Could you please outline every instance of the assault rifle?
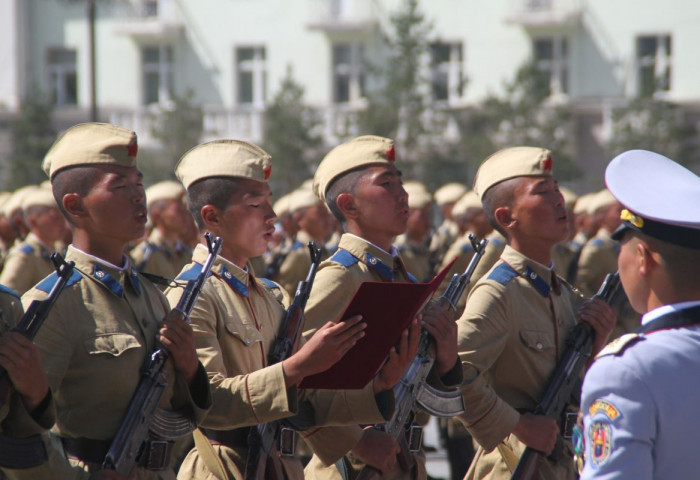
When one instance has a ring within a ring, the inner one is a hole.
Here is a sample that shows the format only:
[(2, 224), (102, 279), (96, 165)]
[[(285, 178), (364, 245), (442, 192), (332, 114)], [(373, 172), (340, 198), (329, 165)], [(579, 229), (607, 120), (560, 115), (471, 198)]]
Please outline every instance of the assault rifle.
[[(566, 342), (567, 348), (556, 367), (542, 399), (533, 412), (537, 415), (545, 415), (563, 422), (567, 408), (576, 390), (580, 388), (580, 374), (590, 357), (595, 334), (591, 326), (584, 322), (578, 322)], [(540, 462), (545, 455), (539, 451), (528, 446), (524, 451), (510, 479), (517, 480), (534, 479), (537, 474)], [(609, 304), (614, 302), (620, 290), (619, 273), (607, 275), (598, 291), (592, 298), (598, 298)], [(561, 450), (560, 439), (558, 439), (555, 451)]]
[[(417, 405), (436, 417), (452, 417), (465, 411), (460, 389), (445, 391), (439, 390), (429, 385), (426, 380), (435, 360), (432, 350), (434, 341), (427, 331), (422, 330), (417, 354), (400, 381), (394, 388), (395, 410), (393, 417), (387, 423), (374, 425), (374, 428), (385, 432), (396, 438), (401, 449), (398, 460), (402, 470), (408, 472), (415, 465), (412, 453), (420, 451), (422, 440), (422, 426), (413, 425)], [(483, 238), (479, 243), (474, 235), (468, 234), (474, 250), (474, 254), (463, 274), (454, 274), (442, 296), (437, 300), (437, 304), (448, 307), (453, 312), (483, 254), (488, 240)], [(366, 480), (381, 477), (381, 472), (372, 466), (364, 465), (356, 480)]]
[[(151, 354), (141, 375), (141, 380), (135, 393), (130, 402), (127, 412), (105, 457), (102, 468), (114, 470), (125, 478), (129, 476), (137, 463), (155, 468), (164, 468), (169, 452), (169, 441), (191, 432), (196, 426), (192, 418), (175, 412), (169, 412), (157, 408), (167, 385), (163, 370), (170, 354), (165, 348), (159, 345)], [(209, 274), (222, 245), (222, 238), (213, 238), (208, 232), (205, 236), (208, 246), (209, 254), (198, 276), (194, 279), (188, 281), (183, 294), (174, 310), (183, 313), (187, 319)], [(157, 440), (149, 440), (150, 431)]]
[[(17, 326), (12, 329), (12, 331), (17, 331), (29, 339), (33, 340), (66, 285), (74, 270), (74, 262), (65, 262), (64, 258), (58, 253), (51, 254), (51, 260), (55, 268), (58, 280), (53, 286), (46, 299), (42, 300), (34, 300), (25, 312)], [(0, 367), (0, 407), (6, 404), (13, 389), (13, 387), (7, 371)]]
[[(295, 429), (284, 427), (281, 420), (277, 420), (251, 427), (248, 439), (249, 446), (245, 472), (245, 480), (257, 480), (268, 478), (284, 479), (284, 475), (280, 461), (280, 455), (289, 456), (294, 454), (294, 443)], [(268, 357), (268, 365), (278, 363), (290, 357), (296, 350), (301, 336), (304, 319), (303, 314), (314, 281), (315, 275), (321, 260), (322, 252), (312, 240), (308, 245), (311, 258), (311, 265), (306, 279), (299, 282), (293, 301), (287, 310), (286, 315), (272, 349)], [(273, 471), (266, 473), (267, 466)]]

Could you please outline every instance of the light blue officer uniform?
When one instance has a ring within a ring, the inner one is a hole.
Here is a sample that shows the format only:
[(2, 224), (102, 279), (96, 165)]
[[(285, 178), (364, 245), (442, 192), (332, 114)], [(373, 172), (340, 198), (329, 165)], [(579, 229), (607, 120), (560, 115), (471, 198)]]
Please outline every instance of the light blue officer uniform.
[[(642, 325), (637, 332), (620, 337), (600, 352), (584, 379), (581, 407), (585, 448), (585, 464), (581, 479), (689, 479), (700, 478), (697, 456), (700, 451), (700, 417), (697, 406), (700, 389), (700, 298), (694, 300), (658, 307), (642, 316)], [(632, 229), (668, 243), (700, 250), (700, 177), (665, 157), (651, 152), (634, 150), (622, 154), (612, 160), (606, 171), (606, 182), (610, 191), (626, 208), (622, 214), (623, 223), (617, 235), (626, 229)]]

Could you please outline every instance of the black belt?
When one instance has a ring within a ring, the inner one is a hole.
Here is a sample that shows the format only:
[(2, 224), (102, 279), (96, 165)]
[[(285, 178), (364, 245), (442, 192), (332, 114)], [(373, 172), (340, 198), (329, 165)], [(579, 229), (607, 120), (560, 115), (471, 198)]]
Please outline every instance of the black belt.
[(233, 449), (244, 447), (248, 447), (248, 437), (251, 427), (245, 427), (231, 430), (220, 430), (202, 429), (202, 431), (213, 445), (223, 445)]
[(24, 469), (36, 467), (42, 464), (48, 460), (48, 454), (41, 435), (35, 435), (23, 438), (16, 438), (0, 435), (0, 467), (11, 469)]
[[(112, 440), (98, 440), (83, 438), (71, 438), (59, 436), (66, 456), (73, 459), (88, 463), (102, 464), (107, 454), (112, 443)], [(144, 443), (138, 455), (137, 464), (145, 469), (157, 471), (163, 470), (168, 467), (173, 441), (151, 439), (147, 439)]]

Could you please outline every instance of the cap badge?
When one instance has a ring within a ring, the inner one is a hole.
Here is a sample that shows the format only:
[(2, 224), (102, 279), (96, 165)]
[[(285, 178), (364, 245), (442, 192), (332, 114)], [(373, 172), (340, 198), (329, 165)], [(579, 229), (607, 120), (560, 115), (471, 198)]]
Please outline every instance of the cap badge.
[(264, 167), (263, 170), (265, 180), (267, 180), (270, 178), (272, 166), (270, 165)]
[(644, 220), (640, 217), (634, 214), (627, 209), (623, 209), (620, 214), (620, 218), (622, 221), (626, 221), (631, 224), (638, 228), (643, 228), (644, 224)]
[(386, 154), (388, 161), (393, 162), (395, 162), (395, 150), (394, 145), (392, 145), (389, 150), (386, 151)]
[(542, 161), (542, 166), (543, 170), (547, 171), (551, 171), (552, 169), (552, 158), (550, 157), (548, 157), (543, 160)]
[(134, 141), (134, 142), (128, 145), (127, 146), (127, 156), (130, 157), (136, 157), (137, 155), (138, 149), (138, 145), (136, 141)]

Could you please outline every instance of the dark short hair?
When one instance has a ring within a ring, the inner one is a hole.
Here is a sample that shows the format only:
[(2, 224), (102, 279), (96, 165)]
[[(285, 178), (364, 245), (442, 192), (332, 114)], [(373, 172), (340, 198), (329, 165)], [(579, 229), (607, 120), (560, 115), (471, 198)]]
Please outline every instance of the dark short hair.
[(82, 197), (87, 196), (97, 182), (101, 179), (104, 172), (95, 166), (82, 166), (82, 165), (59, 170), (51, 180), (53, 196), (60, 210), (68, 221), (73, 223), (68, 213), (63, 207), (62, 200), (65, 195), (70, 193), (74, 193)]
[(326, 197), (326, 204), (331, 212), (344, 228), (347, 221), (337, 204), (337, 200), (340, 195), (344, 193), (354, 194), (357, 184), (362, 176), (365, 172), (368, 166), (366, 166), (359, 169), (351, 170), (338, 177), (331, 182), (327, 188)]
[(200, 230), (204, 229), (205, 225), (201, 213), (202, 207), (206, 205), (212, 205), (221, 210), (225, 209), (231, 198), (240, 188), (240, 179), (229, 177), (210, 177), (195, 182), (188, 187), (187, 191), (188, 207), (197, 225)]
[(514, 183), (521, 177), (516, 177), (496, 184), (488, 189), (482, 197), (482, 204), (487, 220), (491, 226), (505, 237), (508, 238), (507, 233), (499, 223), (495, 217), (495, 210), (501, 207), (511, 207), (513, 203), (515, 186)]

